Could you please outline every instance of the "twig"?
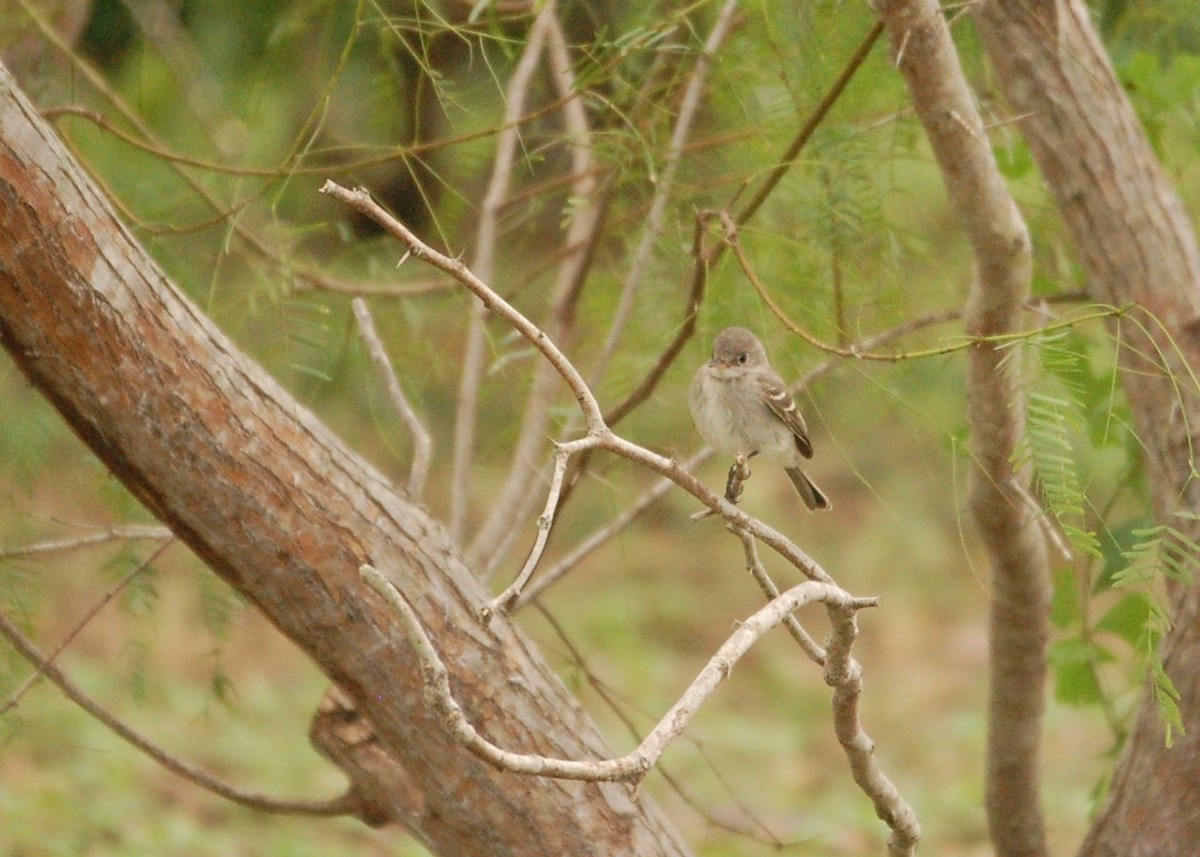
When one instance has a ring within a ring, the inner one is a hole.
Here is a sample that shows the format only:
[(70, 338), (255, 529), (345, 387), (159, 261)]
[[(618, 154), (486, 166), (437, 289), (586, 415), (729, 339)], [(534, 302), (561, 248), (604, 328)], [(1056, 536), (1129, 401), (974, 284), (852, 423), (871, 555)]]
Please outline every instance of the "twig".
[[(577, 304), (591, 264), (607, 205), (593, 168), (593, 142), (584, 105), (578, 98), (564, 98), (577, 90), (572, 62), (553, 1), (542, 10), (549, 13), (547, 54), (552, 81), (563, 100), (562, 116), (571, 157), (572, 181), (570, 215), (564, 238), (565, 254), (558, 268), (546, 333), (562, 349), (568, 348), (574, 334)], [(532, 509), (532, 486), (539, 477), (545, 442), (549, 429), (550, 407), (555, 397), (557, 380), (552, 365), (540, 362), (535, 366), (506, 480), (466, 554), (468, 564), (478, 568), (482, 563), (485, 579), (496, 568), (503, 555), (498, 549), (524, 514)]]
[[(751, 477), (751, 471), (748, 462), (748, 456), (742, 453), (738, 453), (728, 471), (724, 495), (725, 500), (730, 503), (736, 505), (739, 501), (744, 489), (744, 483)], [(700, 520), (709, 516), (714, 513), (712, 509), (706, 509), (692, 515), (691, 520)]]
[[(495, 154), (488, 186), (481, 203), (472, 267), (485, 282), (493, 279), (495, 251), (499, 230), (500, 211), (509, 189), (513, 164), (517, 153), (520, 126), (515, 121), (523, 112), (530, 84), (545, 46), (547, 33), (553, 19), (553, 3), (548, 3), (541, 10), (530, 28), (524, 49), (505, 90), (505, 121), (497, 136)], [(485, 372), (486, 321), (488, 308), (482, 301), (474, 301), (472, 307), (456, 402), (456, 416), (451, 478), (449, 529), (455, 543), (461, 545), (465, 536), (468, 509), (472, 459), (474, 454), (479, 391)]]
[[(725, 791), (725, 795), (749, 821), (743, 825), (717, 817), (702, 805), (669, 770), (661, 759), (656, 767), (656, 771), (679, 798), (701, 818), (713, 827), (780, 849), (789, 845), (774, 834), (766, 824), (755, 816), (753, 812), (740, 798), (736, 790), (731, 788), (707, 754), (704, 742), (686, 735), (683, 740), (689, 741), (709, 767)], [(621, 697), (592, 670), (562, 625), (544, 605), (539, 603), (534, 605), (543, 620), (548, 624), (567, 654), (572, 664), (583, 676), (588, 685), (620, 721), (633, 739), (638, 741), (640, 732), (625, 707), (631, 707), (648, 720), (651, 716), (635, 703)]]
[(810, 116), (753, 196), (741, 209), (734, 218), (738, 225), (744, 225), (758, 210), (795, 162), (799, 154), (837, 101), (866, 59), (874, 45), (884, 30), (883, 22), (877, 22), (868, 33)]
[(559, 496), (570, 457), (574, 448), (583, 448), (594, 444), (593, 438), (586, 437), (576, 443), (559, 445), (555, 451), (555, 464), (544, 510), (537, 520), (537, 537), (522, 569), (513, 582), (482, 611), (482, 618), (486, 623), (496, 611), (507, 611), (515, 599), (519, 596), (540, 560), (545, 548), (555, 517)]
[(169, 528), (156, 526), (124, 525), (110, 527), (101, 532), (86, 536), (67, 539), (45, 541), (17, 547), (0, 550), (0, 559), (8, 559), (81, 549), (118, 540), (171, 540), (175, 536)]
[(619, 302), (599, 357), (591, 372), (590, 382), (593, 387), (603, 375), (633, 312), (636, 296), (654, 247), (662, 231), (664, 217), (674, 186), (675, 173), (699, 107), (713, 58), (732, 29), (739, 0), (728, 0), (721, 9), (688, 79), (670, 141), (665, 154), (663, 166), (656, 180), (653, 199), (636, 249), (626, 276)]
[(357, 809), (357, 801), (352, 792), (328, 801), (304, 801), (282, 800), (243, 790), (216, 778), (193, 765), (175, 757), (123, 723), (73, 683), (28, 640), (4, 613), (0, 610), (0, 634), (10, 642), (17, 652), (51, 681), (73, 702), (116, 734), (120, 738), (143, 752), (164, 767), (206, 790), (236, 803), (267, 813), (318, 816), (333, 816), (353, 814)]
[[(738, 538), (742, 543), (746, 566), (769, 602), (780, 596), (780, 591), (767, 572), (759, 557), (755, 540), (751, 534), (735, 527), (729, 527)], [(784, 619), (784, 626), (808, 658), (820, 666), (824, 666), (826, 659), (825, 651), (804, 629), (792, 614)]]
[(174, 541), (173, 533), (171, 538), (161, 545), (147, 558), (138, 564), (102, 596), (100, 600), (91, 607), (65, 636), (45, 660), (13, 693), (4, 706), (0, 707), (0, 717), (18, 705), (22, 697), (44, 671), (45, 667), (54, 662), (65, 648), (99, 612), (107, 604), (135, 577), (151, 565)]
[(447, 256), (424, 243), (413, 232), (378, 205), (364, 189), (350, 190), (330, 180), (325, 182), (319, 192), (333, 197), (374, 220), (404, 244), (415, 257), (450, 275), (480, 299), (487, 308), (501, 317), (530, 342), (546, 359), (569, 386), (584, 414), (585, 424), (589, 432), (604, 431), (605, 427), (599, 404), (576, 368), (541, 329), (495, 292), (460, 260)]
[(428, 473), (432, 451), (432, 441), (428, 432), (411, 406), (401, 387), (382, 342), (377, 333), (371, 313), (365, 301), (360, 297), (355, 297), (350, 303), (356, 319), (361, 337), (367, 347), (369, 355), (385, 385), (393, 407), (405, 423), (413, 439), (414, 451), (407, 484), (407, 492), (414, 499), (420, 499)]
[[(543, 573), (509, 605), (508, 612), (513, 613), (528, 605), (550, 586), (574, 568), (584, 559), (621, 532), (667, 493), (675, 484), (671, 479), (662, 478), (644, 492), (613, 519), (593, 533)], [(713, 451), (706, 447), (682, 464), (683, 469), (690, 472), (713, 455)]]
[[(672, 741), (679, 736), (738, 661), (759, 639), (795, 610), (816, 600), (825, 603), (841, 624), (851, 622), (856, 611), (876, 605), (878, 599), (854, 597), (832, 584), (807, 581), (795, 586), (742, 622), (659, 722), (634, 751), (620, 758), (591, 761), (578, 761), (507, 751), (486, 740), (472, 725), (453, 696), (446, 667), (412, 607), (408, 604), (398, 590), (377, 570), (367, 564), (360, 567), (362, 578), (393, 607), (421, 665), (427, 703), (436, 711), (452, 737), (471, 752), (498, 769), (517, 773), (587, 781), (622, 781), (640, 783)], [(826, 665), (826, 679), (846, 680), (854, 677), (846, 663), (838, 662), (833, 669)], [(853, 641), (853, 629), (842, 632), (842, 638)], [(838, 648), (838, 655), (849, 659), (849, 648)]]

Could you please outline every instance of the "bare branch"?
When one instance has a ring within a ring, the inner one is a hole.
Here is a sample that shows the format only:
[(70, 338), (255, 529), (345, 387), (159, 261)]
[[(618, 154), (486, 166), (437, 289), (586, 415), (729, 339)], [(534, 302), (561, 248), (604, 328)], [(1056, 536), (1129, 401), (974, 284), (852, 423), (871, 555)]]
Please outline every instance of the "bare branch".
[(240, 805), (272, 814), (327, 816), (349, 815), (357, 813), (357, 801), (352, 792), (328, 801), (302, 801), (282, 800), (243, 790), (216, 778), (197, 767), (172, 755), (122, 722), (73, 683), (28, 640), (4, 613), (0, 610), (0, 635), (6, 638), (18, 653), (61, 690), (66, 696), (122, 739), (147, 755), (164, 767), (206, 790)]
[[(671, 479), (662, 478), (644, 492), (613, 519), (590, 535), (538, 577), (536, 581), (516, 597), (508, 607), (509, 612), (515, 612), (533, 601), (550, 586), (564, 576), (587, 557), (625, 529), (668, 492), (675, 484)], [(711, 448), (705, 448), (681, 465), (683, 469), (690, 472), (713, 455)]]
[(403, 420), (413, 438), (414, 450), (407, 485), (408, 494), (416, 500), (421, 497), (429, 469), (432, 450), (432, 441), (428, 432), (411, 406), (400, 385), (382, 342), (377, 333), (371, 313), (365, 301), (360, 297), (355, 297), (350, 303), (361, 335), (372, 361), (385, 385), (393, 407)]
[[(779, 597), (780, 591), (767, 572), (759, 557), (755, 540), (749, 532), (730, 526), (731, 531), (738, 537), (742, 544), (747, 567), (769, 602)], [(809, 659), (823, 667), (826, 661), (826, 652), (803, 628), (794, 616), (789, 615), (784, 621), (785, 627)]]
[(507, 611), (522, 591), (540, 560), (545, 548), (553, 524), (558, 501), (569, 459), (573, 451), (595, 445), (594, 437), (589, 436), (570, 444), (560, 445), (556, 448), (554, 458), (555, 464), (544, 510), (537, 520), (537, 535), (535, 543), (522, 569), (512, 583), (483, 610), (483, 617), (486, 622), (496, 610)]
[(420, 240), (415, 234), (376, 203), (365, 190), (350, 190), (327, 180), (319, 191), (335, 198), (376, 221), (407, 247), (413, 256), (449, 274), (482, 301), (486, 308), (500, 316), (537, 348), (569, 386), (584, 414), (585, 424), (589, 432), (605, 431), (605, 426), (598, 403), (575, 367), (542, 330), (494, 291), (460, 260), (448, 256), (432, 248)]
[(41, 542), (0, 550), (0, 559), (8, 559), (76, 550), (120, 540), (171, 540), (175, 536), (169, 528), (158, 526), (130, 525), (108, 527), (101, 532), (86, 536)]
[(693, 122), (699, 107), (713, 57), (720, 48), (732, 28), (739, 0), (728, 0), (721, 9), (689, 77), (669, 144), (665, 154), (663, 166), (657, 177), (653, 199), (642, 232), (641, 238), (632, 258), (618, 305), (600, 355), (590, 375), (593, 387), (604, 373), (626, 327), (633, 310), (637, 293), (655, 245), (662, 231), (663, 221), (671, 195), (674, 191), (674, 179), (683, 148), (691, 132)]
[(44, 668), (54, 662), (66, 647), (100, 611), (106, 605), (123, 590), (130, 581), (151, 565), (175, 541), (173, 537), (161, 545), (147, 558), (138, 564), (104, 594), (100, 600), (92, 606), (66, 635), (40, 666), (13, 692), (8, 701), (0, 709), (0, 717), (18, 705), (22, 697), (44, 671)]
[[(562, 113), (571, 159), (570, 215), (564, 239), (566, 254), (559, 265), (546, 332), (561, 350), (567, 348), (574, 334), (576, 306), (592, 262), (595, 243), (598, 239), (605, 207), (593, 166), (593, 140), (581, 99), (566, 97), (577, 92), (571, 60), (553, 2), (542, 11), (549, 14), (547, 53), (553, 82), (562, 101)], [(482, 566), (485, 580), (504, 556), (498, 549), (511, 533), (515, 524), (532, 508), (532, 485), (540, 476), (545, 440), (549, 431), (550, 406), (554, 400), (557, 381), (552, 365), (539, 361), (533, 373), (520, 428), (506, 481), (466, 554), (469, 565)]]
[[(742, 622), (665, 715), (634, 751), (617, 759), (590, 761), (569, 760), (507, 751), (484, 739), (468, 720), (452, 694), (447, 669), (416, 614), (396, 588), (380, 572), (367, 564), (359, 568), (364, 580), (393, 607), (420, 662), (424, 677), (427, 702), (437, 711), (450, 734), (473, 753), (498, 768), (516, 773), (590, 781), (624, 781), (639, 783), (652, 768), (670, 743), (679, 736), (735, 665), (758, 640), (797, 609), (811, 602), (823, 602), (846, 624), (858, 610), (876, 605), (877, 599), (855, 598), (832, 584), (807, 581), (792, 588)], [(843, 663), (837, 664), (845, 681), (852, 671)], [(843, 632), (844, 639), (853, 640), (853, 629)], [(826, 668), (827, 681), (837, 674)]]
[[(546, 44), (546, 36), (554, 17), (554, 3), (547, 3), (538, 14), (529, 31), (524, 49), (505, 90), (505, 122), (497, 136), (492, 172), (482, 201), (471, 267), (485, 283), (494, 279), (494, 263), (500, 212), (507, 195), (517, 151), (520, 127), (517, 123), (523, 112), (530, 84)], [(451, 535), (456, 544), (463, 545), (467, 519), (472, 458), (474, 451), (479, 389), (485, 372), (486, 320), (489, 308), (481, 301), (473, 302), (456, 401), (456, 418), (451, 480), (451, 506), (448, 524)]]

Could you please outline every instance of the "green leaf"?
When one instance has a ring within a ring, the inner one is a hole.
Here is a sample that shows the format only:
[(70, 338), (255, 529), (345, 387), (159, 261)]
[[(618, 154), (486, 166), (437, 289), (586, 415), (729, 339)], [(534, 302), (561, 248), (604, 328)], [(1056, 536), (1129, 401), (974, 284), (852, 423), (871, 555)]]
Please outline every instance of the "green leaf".
[(1152, 613), (1149, 595), (1143, 592), (1132, 592), (1127, 594), (1104, 614), (1094, 626), (1096, 631), (1111, 633), (1121, 638), (1131, 645), (1136, 645), (1146, 629)]
[(1069, 567), (1062, 567), (1053, 574), (1053, 590), (1050, 619), (1054, 626), (1060, 628), (1067, 628), (1081, 619), (1082, 615), (1077, 579), (1074, 570)]
[(1055, 696), (1058, 701), (1074, 706), (1094, 705), (1103, 700), (1104, 696), (1095, 669), (1097, 663), (1115, 660), (1113, 654), (1086, 637), (1074, 636), (1059, 641), (1052, 645), (1049, 651), (1049, 662), (1053, 668), (1055, 676)]

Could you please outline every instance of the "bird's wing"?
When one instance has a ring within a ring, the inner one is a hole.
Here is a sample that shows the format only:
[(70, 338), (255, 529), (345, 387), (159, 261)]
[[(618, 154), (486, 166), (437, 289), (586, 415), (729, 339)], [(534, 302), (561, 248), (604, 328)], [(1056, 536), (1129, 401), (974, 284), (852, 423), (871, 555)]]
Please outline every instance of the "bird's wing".
[(763, 385), (764, 400), (770, 409), (789, 429), (793, 433), (798, 451), (806, 458), (811, 458), (813, 454), (812, 446), (808, 437), (806, 424), (793, 399), (788, 393), (781, 380), (767, 378)]

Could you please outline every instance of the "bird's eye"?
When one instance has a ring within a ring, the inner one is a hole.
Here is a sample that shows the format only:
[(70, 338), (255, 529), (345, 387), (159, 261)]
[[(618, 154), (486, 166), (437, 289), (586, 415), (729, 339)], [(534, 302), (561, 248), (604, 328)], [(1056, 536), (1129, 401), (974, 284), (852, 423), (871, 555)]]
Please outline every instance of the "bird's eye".
[(748, 360), (748, 353), (740, 353), (737, 358), (737, 362), (740, 364), (746, 364)]

